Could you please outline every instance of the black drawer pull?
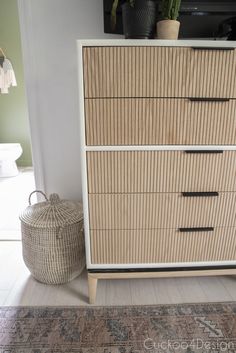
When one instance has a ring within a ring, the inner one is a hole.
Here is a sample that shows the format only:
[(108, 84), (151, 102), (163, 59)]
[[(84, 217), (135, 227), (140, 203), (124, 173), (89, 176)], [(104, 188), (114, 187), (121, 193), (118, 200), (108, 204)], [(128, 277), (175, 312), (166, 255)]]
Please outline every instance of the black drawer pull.
[(179, 231), (182, 232), (210, 232), (214, 231), (214, 228), (212, 227), (197, 227), (193, 228), (179, 228)]
[(236, 49), (233, 47), (199, 47), (201, 46), (197, 47), (197, 46), (195, 47), (190, 47), (194, 50), (202, 50), (217, 51), (233, 51)]
[(215, 197), (219, 196), (219, 193), (217, 192), (182, 192), (182, 196), (185, 197)]
[(210, 98), (206, 97), (208, 98), (202, 97), (189, 97), (189, 100), (192, 102), (229, 102), (230, 100), (230, 98)]
[(223, 150), (186, 150), (185, 153), (190, 154), (222, 154), (223, 152)]

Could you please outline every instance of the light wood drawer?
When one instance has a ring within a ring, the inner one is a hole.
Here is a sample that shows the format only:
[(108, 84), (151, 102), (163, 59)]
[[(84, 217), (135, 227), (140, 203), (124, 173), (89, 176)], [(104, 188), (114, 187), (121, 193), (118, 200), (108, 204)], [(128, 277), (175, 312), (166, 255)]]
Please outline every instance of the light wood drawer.
[(236, 191), (236, 151), (225, 151), (222, 153), (187, 153), (184, 151), (125, 151), (120, 152), (87, 152), (88, 188), (89, 193), (127, 193), (150, 192), (172, 192), (195, 191)]
[(222, 101), (195, 101), (188, 99), (163, 99), (159, 98), (135, 99), (128, 99), (89, 99), (85, 100), (86, 133), (86, 141), (87, 145), (166, 145), (170, 144), (177, 145), (195, 145), (220, 145), (235, 144), (236, 140), (236, 100)]
[(144, 229), (167, 228), (196, 227), (235, 226), (236, 204), (236, 193), (231, 193), (221, 193), (216, 197), (183, 197), (182, 194), (171, 193), (127, 194), (103, 194), (89, 195), (89, 209), (90, 229), (102, 229), (111, 230), (126, 229)]
[(235, 50), (195, 50), (191, 48), (183, 47), (88, 47), (83, 49), (84, 75), (84, 93), (86, 98), (117, 97), (218, 97), (236, 98), (236, 82), (235, 80), (236, 68)]
[(228, 228), (216, 228), (211, 232), (196, 232), (182, 233), (173, 229), (136, 230), (110, 231), (98, 230), (90, 232), (91, 244), (91, 259), (93, 264), (125, 264), (172, 263), (185, 262), (218, 261), (236, 260), (236, 228), (230, 227)]

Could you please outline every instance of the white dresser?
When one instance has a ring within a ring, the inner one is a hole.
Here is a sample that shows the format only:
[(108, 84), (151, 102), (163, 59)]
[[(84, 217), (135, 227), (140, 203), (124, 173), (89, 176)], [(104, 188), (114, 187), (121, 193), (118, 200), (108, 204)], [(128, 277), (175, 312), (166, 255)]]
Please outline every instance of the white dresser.
[(236, 142), (236, 42), (132, 40), (90, 40), (78, 42), (81, 134), (82, 151), (83, 193), (87, 266), (89, 273), (90, 302), (95, 301), (97, 278), (118, 278), (236, 274)]

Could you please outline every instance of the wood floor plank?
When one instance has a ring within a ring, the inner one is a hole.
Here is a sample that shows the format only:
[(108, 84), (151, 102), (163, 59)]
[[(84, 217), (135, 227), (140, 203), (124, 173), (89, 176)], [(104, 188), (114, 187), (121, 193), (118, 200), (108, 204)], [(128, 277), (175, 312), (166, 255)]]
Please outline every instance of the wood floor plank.
[(9, 291), (7, 290), (0, 290), (0, 305), (4, 305), (4, 304), (6, 301), (7, 297), (9, 293)]
[[(232, 299), (225, 287), (221, 282), (219, 277), (203, 277), (199, 279), (199, 283), (206, 297), (207, 301), (208, 302), (227, 301), (231, 301)], [(235, 288), (236, 290), (236, 285)]]
[(179, 279), (173, 278), (159, 278), (161, 279), (157, 279), (153, 280), (153, 284), (155, 292), (156, 298), (156, 302), (162, 304), (181, 303), (183, 300), (177, 284)]
[(156, 304), (156, 297), (152, 279), (133, 279), (135, 280), (130, 280), (131, 291), (132, 305), (151, 304)]
[(236, 301), (236, 276), (227, 276), (223, 277), (219, 277), (220, 282), (221, 282), (231, 298), (232, 301)]
[(199, 302), (206, 302), (207, 298), (202, 288), (199, 283), (197, 276), (196, 278), (179, 278), (177, 282), (178, 289), (181, 295), (182, 302), (186, 303)]
[(102, 306), (106, 303), (109, 297), (109, 294), (108, 281), (104, 280), (99, 280), (97, 286), (97, 294), (96, 301), (95, 305)]
[[(108, 303), (104, 305), (122, 305), (125, 301), (129, 306), (132, 302), (131, 295), (131, 283), (129, 283), (133, 281), (127, 280), (107, 280), (106, 287), (106, 294), (103, 303)], [(97, 295), (101, 297), (101, 292)]]

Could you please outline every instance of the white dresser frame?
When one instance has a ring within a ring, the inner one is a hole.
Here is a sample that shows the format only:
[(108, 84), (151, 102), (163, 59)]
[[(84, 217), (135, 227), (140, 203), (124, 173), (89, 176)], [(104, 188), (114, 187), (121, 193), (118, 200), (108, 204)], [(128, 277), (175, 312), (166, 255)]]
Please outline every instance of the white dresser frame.
[[(90, 303), (95, 302), (97, 278), (132, 278), (178, 276), (205, 275), (228, 274), (236, 274), (236, 270), (233, 266), (236, 266), (236, 261), (195, 262), (173, 263), (150, 263), (128, 264), (95, 264), (91, 263), (90, 235), (89, 230), (89, 215), (86, 154), (89, 151), (159, 151), (163, 150), (167, 151), (196, 150), (236, 150), (236, 145), (219, 146), (215, 145), (208, 146), (206, 145), (174, 145), (152, 146), (148, 145), (136, 146), (86, 146), (85, 127), (84, 96), (83, 65), (83, 47), (110, 46), (159, 46), (192, 47), (236, 48), (236, 41), (219, 41), (197, 40), (103, 40), (79, 40), (77, 42), (79, 71), (78, 69), (79, 81), (79, 104), (81, 143), (81, 161), (82, 179), (83, 197), (84, 219), (86, 253), (87, 269), (92, 272), (89, 274), (90, 298)], [(226, 269), (204, 270), (204, 267), (216, 267), (231, 266), (232, 268)], [(189, 271), (172, 272), (171, 268), (185, 268)], [(193, 271), (189, 268), (200, 268), (203, 267), (200, 271)], [(154, 270), (164, 269), (159, 273)], [(132, 270), (125, 274), (124, 270)], [(138, 272), (145, 269), (148, 272)], [(167, 273), (162, 271), (169, 268)]]

